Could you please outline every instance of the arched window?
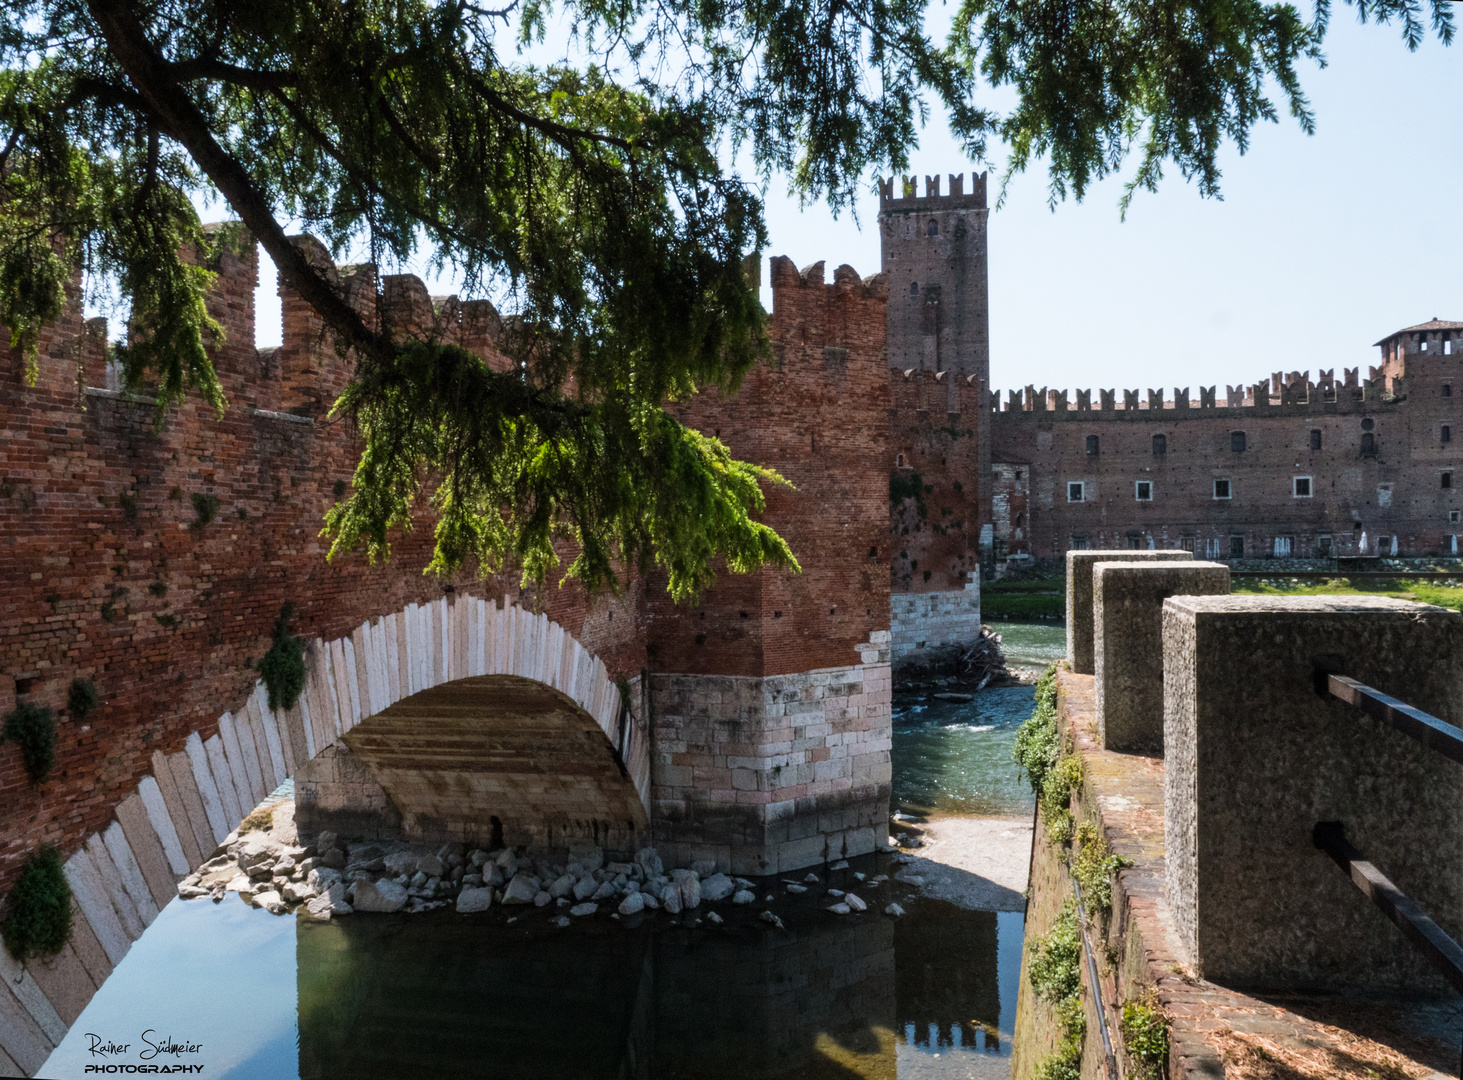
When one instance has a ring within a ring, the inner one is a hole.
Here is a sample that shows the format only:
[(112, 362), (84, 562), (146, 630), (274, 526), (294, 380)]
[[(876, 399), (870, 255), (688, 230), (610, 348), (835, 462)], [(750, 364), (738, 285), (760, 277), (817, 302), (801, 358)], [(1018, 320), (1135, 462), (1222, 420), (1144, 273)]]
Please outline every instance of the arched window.
[(939, 231), (939, 226), (937, 220), (933, 219), (930, 219), (927, 225), (927, 235), (932, 236), (938, 235)]
[(1162, 456), (1166, 455), (1166, 435), (1162, 434), (1155, 434), (1152, 438), (1152, 452), (1154, 456)]
[(1086, 454), (1093, 456), (1099, 454), (1099, 437), (1096, 435), (1088, 435), (1086, 438)]
[(912, 282), (910, 288), (910, 295), (917, 295), (919, 290), (918, 282)]

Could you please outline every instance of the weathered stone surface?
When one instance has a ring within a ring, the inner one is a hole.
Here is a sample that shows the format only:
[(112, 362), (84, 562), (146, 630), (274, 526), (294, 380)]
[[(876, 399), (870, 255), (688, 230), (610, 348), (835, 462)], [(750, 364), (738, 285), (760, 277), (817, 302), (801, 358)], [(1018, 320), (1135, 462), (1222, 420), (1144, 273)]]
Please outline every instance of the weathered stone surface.
[(844, 902), (853, 912), (862, 912), (867, 910), (867, 903), (855, 894), (850, 892), (845, 895)]
[(660, 876), (664, 871), (663, 862), (660, 855), (654, 847), (646, 847), (639, 850), (635, 855), (634, 860), (641, 868), (645, 878), (650, 879)]
[(702, 897), (701, 885), (696, 871), (679, 869), (672, 872), (672, 885), (679, 891), (680, 905), (682, 909), (694, 909), (700, 905)]
[(1229, 567), (1211, 562), (1162, 560), (1147, 562), (1100, 562), (1093, 564), (1093, 650), (1099, 736), (1106, 750), (1161, 754), (1163, 743), (1163, 665), (1162, 608), (1165, 598), (1176, 595), (1227, 595), (1230, 590)]
[(592, 915), (596, 913), (598, 909), (598, 905), (593, 902), (586, 902), (574, 905), (569, 910), (570, 915), (576, 917), (580, 917)]
[(342, 879), (340, 871), (318, 867), (309, 871), (306, 877), (307, 883), (318, 892), (325, 892)]
[(284, 899), (278, 891), (269, 890), (258, 894), (252, 902), (257, 906), (264, 909), (272, 914), (283, 914), (287, 909)]
[(570, 874), (564, 874), (550, 884), (548, 891), (552, 898), (557, 899), (567, 896), (572, 892), (576, 883), (575, 879)]
[(457, 896), (456, 909), (459, 913), (473, 913), (488, 910), (492, 904), (493, 892), (492, 888), (478, 888), (464, 887)]
[(732, 895), (732, 904), (740, 906), (744, 906), (756, 903), (757, 897), (753, 891), (746, 889), (740, 889)]
[(636, 891), (626, 896), (618, 906), (617, 911), (623, 916), (634, 915), (644, 910), (645, 906), (644, 894)]
[(1192, 553), (1182, 550), (1070, 550), (1066, 556), (1067, 579), (1066, 610), (1067, 640), (1067, 657), (1075, 673), (1092, 674), (1094, 670), (1093, 578), (1092, 567), (1099, 562), (1189, 561), (1193, 559)]
[(716, 873), (700, 882), (701, 898), (708, 902), (719, 902), (725, 900), (735, 892), (736, 886), (730, 877), (724, 874)]
[(384, 868), (394, 877), (405, 874), (410, 875), (416, 872), (419, 858), (415, 853), (408, 851), (392, 852), (382, 858)]
[(837, 915), (847, 915), (851, 913), (852, 909), (851, 905), (843, 901), (841, 901), (826, 909), (830, 912)]
[(571, 890), (573, 896), (576, 901), (583, 901), (592, 897), (598, 889), (598, 884), (592, 876), (586, 874), (575, 883)]
[(902, 917), (906, 912), (898, 902), (892, 902), (884, 908), (884, 914), (894, 917)]
[(532, 902), (540, 890), (538, 880), (526, 874), (521, 873), (514, 876), (505, 890), (502, 902), (506, 904), (526, 904)]
[(1342, 821), (1349, 840), (1456, 939), (1463, 930), (1463, 771), (1439, 754), (1314, 688), (1317, 668), (1347, 675), (1454, 724), (1463, 719), (1463, 615), (1383, 596), (1172, 597), (1164, 603), (1165, 743), (1164, 825), (1168, 897), (1182, 958), (1208, 979), (1237, 987), (1419, 990), (1442, 985), (1416, 950), (1404, 947), (1397, 931), (1311, 842), (1316, 822)]
[(388, 879), (383, 879), (376, 881), (365, 880), (357, 882), (353, 905), (355, 911), (388, 913), (398, 911), (407, 903), (407, 892), (404, 887)]
[(416, 871), (422, 873), (429, 877), (440, 877), (444, 875), (446, 868), (442, 860), (437, 855), (424, 855), (417, 859), (415, 865)]

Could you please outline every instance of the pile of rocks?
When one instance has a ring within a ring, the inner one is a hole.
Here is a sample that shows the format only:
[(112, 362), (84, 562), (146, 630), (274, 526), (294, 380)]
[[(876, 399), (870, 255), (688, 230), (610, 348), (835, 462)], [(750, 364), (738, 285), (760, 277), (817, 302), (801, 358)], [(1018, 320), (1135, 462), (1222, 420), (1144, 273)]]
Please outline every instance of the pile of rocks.
[[(210, 896), (217, 902), (232, 890), (253, 905), (281, 915), (303, 906), (307, 915), (324, 920), (354, 912), (421, 912), (453, 905), (459, 913), (482, 912), (497, 904), (560, 908), (559, 925), (605, 910), (627, 917), (658, 910), (673, 915), (716, 902), (748, 907), (759, 902), (754, 881), (717, 872), (714, 862), (706, 861), (667, 871), (655, 847), (642, 848), (629, 862), (606, 861), (602, 848), (585, 846), (570, 849), (566, 863), (510, 849), (487, 851), (449, 842), (435, 849), (406, 843), (344, 842), (332, 833), (322, 832), (313, 845), (298, 846), (266, 833), (252, 833), (230, 841), (214, 857), (178, 885), (179, 896), (188, 899)], [(842, 915), (865, 911), (868, 905), (855, 894), (828, 888), (829, 912)], [(787, 894), (802, 894), (821, 879), (811, 872), (803, 882), (785, 883)], [(764, 921), (781, 924), (770, 912), (763, 912)], [(867, 883), (875, 886), (885, 880), (882, 876)]]

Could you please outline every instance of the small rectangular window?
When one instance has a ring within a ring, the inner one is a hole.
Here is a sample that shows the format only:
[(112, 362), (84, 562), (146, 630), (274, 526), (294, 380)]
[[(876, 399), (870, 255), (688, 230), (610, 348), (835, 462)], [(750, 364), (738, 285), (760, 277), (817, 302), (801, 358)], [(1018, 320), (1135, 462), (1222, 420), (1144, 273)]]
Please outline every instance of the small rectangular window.
[(1085, 442), (1087, 455), (1096, 456), (1099, 452), (1099, 437), (1096, 435), (1087, 435)]
[(1428, 352), (1429, 342), (1426, 336), (1423, 336), (1419, 346), (1421, 352)]
[(1453, 350), (1453, 344), (1451, 340), (1445, 340), (1443, 344), (1443, 355), (1451, 355)]
[(1088, 538), (1087, 534), (1072, 534), (1070, 541), (1070, 548), (1074, 550), (1088, 550)]
[(1244, 537), (1239, 535), (1230, 537), (1229, 548), (1229, 552), (1230, 558), (1242, 558), (1244, 555)]
[(1287, 536), (1275, 536), (1273, 544), (1273, 552), (1275, 558), (1291, 558), (1293, 549), (1293, 537)]
[(1316, 543), (1317, 554), (1323, 557), (1329, 556), (1331, 551), (1332, 539), (1329, 535), (1322, 534), (1317, 536)]
[(1308, 498), (1312, 497), (1312, 478), (1309, 476), (1297, 476), (1293, 478), (1293, 497), (1298, 498)]
[(1442, 489), (1452, 489), (1452, 477), (1453, 475), (1451, 471), (1445, 471), (1440, 474), (1440, 485)]
[(1135, 486), (1135, 497), (1137, 501), (1152, 501), (1152, 481), (1136, 481)]
[(1213, 483), (1213, 499), (1230, 499), (1232, 496), (1230, 479), (1216, 479)]
[(1450, 443), (1451, 439), (1451, 429), (1450, 425), (1441, 425), (1441, 442), (1445, 444)]
[(1456, 509), (1448, 510), (1448, 522), (1452, 524), (1463, 522), (1463, 511)]
[(1317, 451), (1322, 449), (1322, 431), (1318, 429), (1312, 429), (1310, 432), (1310, 450)]
[(1451, 384), (1445, 382), (1441, 387), (1441, 396), (1445, 398), (1451, 398)]
[(1162, 456), (1166, 455), (1166, 436), (1163, 434), (1155, 434), (1152, 438), (1152, 451), (1154, 456)]
[(1246, 436), (1244, 431), (1235, 431), (1231, 433), (1231, 450), (1234, 452), (1243, 452), (1246, 448)]
[(1068, 502), (1079, 503), (1084, 501), (1084, 482), (1067, 482), (1067, 498)]
[(1191, 553), (1195, 552), (1196, 541), (1195, 537), (1189, 536), (1185, 536), (1180, 538), (1180, 545), (1181, 549)]

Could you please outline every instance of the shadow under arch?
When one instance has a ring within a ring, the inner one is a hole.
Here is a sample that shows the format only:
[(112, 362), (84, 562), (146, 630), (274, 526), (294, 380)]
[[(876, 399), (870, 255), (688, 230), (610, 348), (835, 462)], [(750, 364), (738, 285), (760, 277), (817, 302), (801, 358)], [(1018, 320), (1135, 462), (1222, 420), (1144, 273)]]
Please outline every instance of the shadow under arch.
[(640, 795), (617, 749), (596, 719), (562, 691), (522, 675), (496, 674), (459, 678), (417, 692), (360, 721), (296, 775), (297, 825), (306, 836), (326, 829), (347, 835), (431, 842), (454, 840), (486, 846), (529, 844), (562, 847), (581, 839), (616, 850), (631, 850), (648, 839), (647, 818)]

